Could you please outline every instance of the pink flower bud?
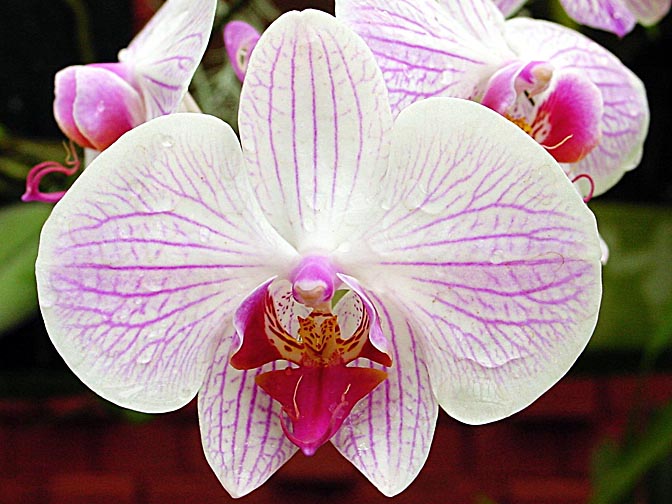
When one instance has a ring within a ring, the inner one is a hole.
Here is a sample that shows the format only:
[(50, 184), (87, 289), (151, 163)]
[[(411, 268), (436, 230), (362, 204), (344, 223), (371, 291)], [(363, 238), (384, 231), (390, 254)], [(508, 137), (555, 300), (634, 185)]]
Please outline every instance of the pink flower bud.
[(123, 134), (144, 121), (144, 108), (141, 97), (137, 91), (117, 73), (105, 67), (93, 65), (85, 66), (70, 66), (58, 72), (55, 78), (55, 90), (54, 113), (57, 123), (65, 135), (76, 143), (83, 147), (103, 151)]

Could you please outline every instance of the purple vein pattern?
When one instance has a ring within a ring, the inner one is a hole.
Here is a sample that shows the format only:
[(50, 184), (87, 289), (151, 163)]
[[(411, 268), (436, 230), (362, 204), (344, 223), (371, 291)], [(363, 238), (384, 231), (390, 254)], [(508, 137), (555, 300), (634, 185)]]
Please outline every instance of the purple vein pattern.
[(249, 64), (239, 106), (242, 150), (231, 128), (212, 116), (180, 113), (156, 118), (126, 133), (96, 159), (54, 209), (43, 230), (36, 270), (41, 308), (52, 341), (73, 371), (98, 394), (120, 405), (147, 412), (169, 411), (186, 403), (199, 391), (199, 413), (205, 456), (227, 491), (240, 497), (260, 485), (297, 450), (281, 431), (278, 404), (254, 385), (255, 374), (287, 363), (271, 364), (260, 370), (239, 372), (228, 365), (229, 354), (242, 336), (233, 339), (232, 316), (245, 297), (268, 284), (284, 327), (295, 327), (299, 309), (287, 309), (297, 267), (308, 255), (319, 255), (349, 291), (336, 308), (346, 332), (357, 326), (362, 310), (382, 323), (368, 334), (372, 345), (391, 354), (388, 378), (355, 407), (332, 443), (387, 496), (398, 494), (414, 479), (427, 457), (439, 405), (456, 418), (475, 424), (496, 420), (527, 406), (565, 373), (588, 341), (596, 321), (600, 296), (600, 249), (594, 218), (554, 159), (516, 125), (477, 103), (453, 98), (431, 98), (406, 107), (393, 124), (383, 77), (365, 43), (331, 16), (315, 11), (283, 15), (261, 36)]
[(601, 288), (594, 216), (584, 205), (576, 205), (580, 198), (550, 156), (525, 140), (527, 135), (501, 116), (463, 100), (429, 99), (412, 105), (398, 117), (392, 139), (391, 164), (382, 190), (391, 197), (383, 206), (388, 209), (379, 222), (372, 224), (368, 242), (380, 259), (377, 267), (369, 265), (352, 274), (375, 293), (394, 294), (412, 317), (429, 362), (430, 375), (441, 405), (454, 417), (470, 423), (481, 423), (512, 414), (554, 384), (568, 369), (587, 342), (595, 323)]
[(361, 39), (341, 25), (324, 29), (325, 16), (313, 16), (313, 24), (270, 26), (274, 44), (259, 44), (252, 54), (240, 102), (239, 127), (245, 158), (264, 213), (283, 236), (300, 251), (310, 247), (331, 248), (349, 234), (351, 223), (360, 226), (375, 188), (370, 181), (382, 178), (387, 162), (387, 145), (385, 141), (392, 123), (385, 87), (378, 69)]
[(155, 15), (126, 49), (120, 52), (119, 60), (132, 66), (137, 86), (142, 90), (148, 119), (175, 112), (186, 92), (192, 76), (201, 60), (207, 46), (215, 12), (216, 2), (212, 0), (169, 0)]
[(525, 4), (527, 0), (493, 0), (493, 2), (499, 9), (506, 18), (513, 14), (517, 11)]
[(202, 440), (206, 457), (225, 487), (236, 497), (244, 495), (262, 484), (299, 449), (285, 437), (279, 422), (280, 405), (255, 385), (254, 377), (262, 372), (284, 368), (287, 364), (271, 363), (258, 370), (239, 371), (229, 365), (230, 342), (228, 338), (219, 345), (198, 400)]
[(504, 20), (495, 6), (489, 2), (442, 2), (446, 8), (436, 9), (436, 0), (425, 0), (397, 2), (382, 0), (337, 0), (336, 5), (336, 15), (363, 37), (373, 52), (381, 68), (389, 90), (391, 107), (394, 115), (398, 114), (403, 108), (420, 99), (435, 96), (471, 97), (476, 95), (480, 86), (503, 62), (515, 58), (502, 37), (501, 30)]
[[(131, 143), (125, 136), (98, 157), (95, 170), (87, 170), (53, 212), (41, 238), (40, 255), (36, 270), (44, 319), (56, 347), (74, 372), (100, 395), (119, 404), (144, 411), (168, 411), (184, 405), (194, 396), (201, 384), (217, 340), (230, 335), (223, 333), (228, 316), (244, 294), (284, 268), (274, 265), (291, 262), (291, 252), (267, 225), (254, 206), (246, 185), (234, 182), (241, 174), (242, 161), (236, 137), (228, 126), (210, 117), (192, 114), (161, 117), (161, 133), (144, 125)], [(129, 163), (118, 163), (118, 159), (133, 160)]]
[[(419, 342), (419, 334), (396, 304), (393, 297), (381, 299), (368, 292), (378, 309), (384, 334), (390, 339), (393, 362), (397, 364), (388, 370), (388, 378), (370, 394), (358, 403), (332, 440), (337, 449), (371, 480), (379, 482), (379, 490), (390, 497), (413, 481), (426, 461), (433, 436), (438, 412), (438, 404), (431, 389), (428, 367), (424, 351)], [(358, 366), (381, 367), (362, 361), (354, 363)]]
[(640, 79), (636, 76), (614, 56), (599, 45), (579, 33), (549, 22), (519, 18), (506, 21), (506, 38), (522, 59), (538, 59), (550, 61), (557, 67), (583, 73), (599, 88), (603, 98), (602, 137), (598, 146), (572, 168), (574, 173), (589, 173), (595, 181), (595, 195), (601, 194), (618, 182), (625, 172), (636, 167), (641, 159), (644, 140), (648, 131), (649, 113), (645, 89)]
[(638, 21), (644, 25), (651, 25), (657, 23), (670, 10), (670, 0), (560, 0), (568, 15), (580, 23), (595, 28), (606, 30), (614, 33), (621, 37), (630, 32)]

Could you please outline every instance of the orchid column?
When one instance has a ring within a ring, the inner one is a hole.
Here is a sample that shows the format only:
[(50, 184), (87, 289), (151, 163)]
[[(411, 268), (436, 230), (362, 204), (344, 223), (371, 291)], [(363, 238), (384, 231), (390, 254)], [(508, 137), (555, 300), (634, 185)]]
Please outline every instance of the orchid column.
[(197, 394), (204, 454), (220, 480), (232, 496), (242, 496), (259, 486), (299, 449), (308, 455), (329, 441), (387, 496), (399, 493), (416, 477), (428, 455), (439, 406), (460, 420), (476, 424), (498, 420), (524, 408), (562, 377), (588, 342), (596, 322), (601, 293), (600, 249), (594, 219), (554, 159), (518, 127), (489, 109), (465, 100), (438, 98), (411, 105), (393, 121), (384, 80), (366, 44), (344, 25), (325, 13), (310, 11), (283, 15), (260, 38), (250, 59), (240, 101), (240, 143), (228, 125), (206, 114), (177, 114), (161, 117), (134, 128), (100, 154), (57, 205), (43, 230), (36, 269), (41, 309), (52, 342), (75, 373), (98, 394), (122, 406), (152, 413), (179, 409)]

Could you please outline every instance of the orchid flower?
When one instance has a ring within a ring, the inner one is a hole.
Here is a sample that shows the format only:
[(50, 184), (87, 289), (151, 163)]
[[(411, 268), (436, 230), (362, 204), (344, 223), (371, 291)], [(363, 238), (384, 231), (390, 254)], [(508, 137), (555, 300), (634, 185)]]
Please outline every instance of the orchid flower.
[(128, 132), (96, 158), (54, 209), (42, 232), (36, 271), (41, 309), (52, 343), (79, 378), (101, 396), (121, 406), (147, 412), (166, 412), (186, 405), (196, 394), (205, 456), (227, 491), (239, 497), (259, 486), (299, 449), (309, 455), (328, 440), (386, 495), (398, 494), (414, 479), (426, 460), (440, 407), (459, 420), (477, 425), (506, 417), (527, 406), (563, 376), (585, 346), (595, 326), (601, 294), (600, 247), (594, 218), (552, 157), (520, 129), (487, 108), (465, 100), (437, 98), (412, 105), (393, 120), (382, 75), (365, 42), (335, 18), (319, 11), (285, 13), (261, 36), (250, 59), (240, 97), (239, 141), (229, 126), (211, 115), (179, 113), (157, 118)]
[[(175, 112), (181, 107), (185, 110), (198, 111), (197, 107), (186, 90), (207, 46), (214, 18), (216, 0), (168, 0), (126, 48), (119, 51), (119, 62), (69, 66), (59, 71), (55, 77), (54, 116), (63, 133), (73, 142), (87, 150), (87, 157), (91, 158), (108, 147), (129, 130), (153, 118)], [(56, 172), (73, 175), (73, 166), (66, 168), (52, 161), (35, 166), (29, 173), (24, 201), (54, 202), (62, 197), (63, 193), (42, 193), (38, 185), (46, 174)], [(71, 146), (68, 153), (68, 158), (77, 159)], [(80, 168), (77, 160), (75, 171)]]
[(583, 196), (602, 194), (639, 163), (648, 127), (649, 113), (645, 90), (641, 81), (608, 51), (577, 32), (550, 22), (520, 18), (505, 21), (500, 11), (488, 0), (413, 0), (336, 0), (336, 16), (353, 28), (369, 45), (383, 71), (395, 115), (414, 101), (433, 96), (451, 96), (479, 101), (516, 123), (549, 151), (563, 166), (570, 179), (588, 180)]
[[(631, 31), (638, 22), (645, 26), (655, 25), (669, 12), (672, 1), (670, 0), (559, 0), (569, 16), (580, 24), (614, 33), (622, 37)], [(524, 4), (526, 0), (493, 0), (497, 5), (504, 15), (508, 16), (516, 11)]]
[(224, 28), (223, 35), (224, 43), (227, 55), (237, 78), (242, 82), (246, 72), (250, 56), (260, 37), (258, 30), (249, 24), (243, 21), (233, 21), (226, 24)]

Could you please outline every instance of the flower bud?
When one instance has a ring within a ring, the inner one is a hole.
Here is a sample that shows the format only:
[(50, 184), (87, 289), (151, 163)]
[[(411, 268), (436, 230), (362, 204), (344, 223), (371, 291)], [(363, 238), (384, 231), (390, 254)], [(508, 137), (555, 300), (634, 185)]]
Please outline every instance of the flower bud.
[(102, 151), (114, 142), (123, 134), (144, 121), (144, 108), (140, 94), (117, 73), (105, 67), (87, 65), (85, 66), (70, 66), (58, 72), (55, 79), (54, 115), (59, 126), (65, 135), (76, 143), (83, 147)]

